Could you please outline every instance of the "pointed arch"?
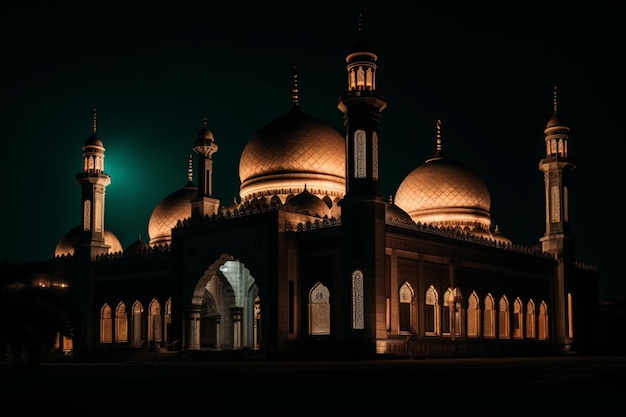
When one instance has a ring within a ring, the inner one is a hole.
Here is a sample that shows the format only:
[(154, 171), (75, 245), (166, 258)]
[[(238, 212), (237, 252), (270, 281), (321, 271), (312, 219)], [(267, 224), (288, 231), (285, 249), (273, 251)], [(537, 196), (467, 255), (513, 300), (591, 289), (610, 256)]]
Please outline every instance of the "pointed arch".
[(115, 342), (120, 343), (128, 343), (128, 320), (125, 303), (121, 302), (116, 306), (115, 317)]
[(535, 306), (534, 302), (531, 298), (527, 304), (526, 308), (525, 325), (526, 334), (526, 338), (529, 338), (533, 339), (537, 337), (536, 332), (536, 327), (535, 322), (536, 318), (535, 313)]
[(467, 337), (474, 338), (479, 337), (480, 325), (480, 302), (478, 296), (474, 290), (468, 297), (467, 318)]
[(172, 314), (172, 301), (171, 297), (166, 301), (165, 306), (163, 319), (164, 321), (164, 334), (163, 339), (166, 344), (166, 347), (169, 347), (171, 334)]
[(495, 301), (492, 295), (490, 293), (485, 296), (484, 302), (483, 325), (483, 338), (495, 338)]
[(501, 339), (506, 339), (510, 338), (510, 330), (509, 307), (509, 302), (507, 297), (504, 295), (499, 299), (498, 318), (498, 337)]
[(523, 304), (521, 299), (518, 296), (513, 303), (513, 311), (512, 334), (513, 339), (522, 339), (524, 336), (524, 321)]
[(133, 304), (132, 311), (132, 341), (131, 345), (134, 347), (140, 347), (144, 346), (145, 342), (144, 315), (144, 308), (142, 303), (138, 300)]
[(416, 318), (414, 313), (415, 309), (415, 293), (413, 288), (409, 282), (404, 282), (399, 289), (399, 332), (403, 333), (412, 332), (418, 332), (415, 328)]
[(148, 313), (148, 342), (149, 346), (159, 349), (162, 342), (162, 324), (161, 305), (157, 299), (152, 299), (149, 304)]
[(440, 329), (440, 319), (439, 296), (437, 291), (433, 285), (430, 285), (425, 294), (424, 316), (425, 322), (425, 335), (430, 336), (435, 336), (439, 335)]
[(113, 335), (112, 316), (112, 310), (110, 306), (105, 303), (101, 309), (100, 316), (100, 343), (112, 343), (113, 339)]
[(547, 340), (549, 336), (548, 315), (548, 307), (545, 301), (541, 301), (539, 309), (538, 324), (538, 338), (541, 340)]
[(330, 334), (330, 293), (328, 288), (320, 282), (314, 284), (309, 292), (309, 334), (314, 335), (323, 335)]

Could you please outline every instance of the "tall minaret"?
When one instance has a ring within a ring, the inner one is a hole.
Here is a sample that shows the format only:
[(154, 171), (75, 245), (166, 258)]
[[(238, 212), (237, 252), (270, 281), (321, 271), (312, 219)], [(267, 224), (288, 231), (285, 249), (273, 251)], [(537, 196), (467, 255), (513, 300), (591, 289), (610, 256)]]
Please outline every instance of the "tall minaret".
[(544, 173), (545, 193), (545, 218), (546, 230), (544, 236), (540, 239), (543, 251), (553, 254), (558, 263), (555, 287), (555, 310), (552, 314), (554, 321), (555, 340), (562, 346), (564, 350), (568, 350), (573, 338), (572, 293), (571, 283), (573, 279), (574, 269), (574, 247), (569, 225), (569, 176), (575, 165), (569, 155), (569, 128), (565, 122), (557, 116), (557, 89), (555, 85), (553, 102), (554, 114), (548, 122), (544, 131), (546, 148), (546, 155), (539, 163), (539, 169)]
[(83, 152), (83, 170), (75, 176), (82, 190), (82, 203), (81, 218), (82, 234), (76, 246), (76, 254), (83, 254), (88, 253), (90, 258), (107, 253), (111, 247), (105, 243), (105, 227), (104, 223), (105, 213), (105, 187), (111, 183), (110, 176), (104, 172), (105, 149), (102, 142), (96, 135), (97, 123), (96, 109), (93, 108), (93, 133), (86, 141), (82, 148)]
[(386, 336), (385, 314), (386, 310), (385, 273), (385, 217), (386, 203), (379, 191), (379, 133), (380, 114), (387, 106), (384, 96), (377, 90), (376, 78), (378, 57), (364, 39), (363, 30), (363, 15), (359, 11), (358, 22), (358, 39), (352, 51), (346, 56), (347, 70), (347, 89), (339, 99), (338, 107), (344, 114), (344, 123), (346, 131), (346, 193), (340, 203), (343, 244), (344, 273), (342, 285), (343, 295), (341, 299), (343, 303), (341, 322), (342, 332), (354, 338), (370, 340), (372, 349), (379, 349), (378, 342)]
[(214, 140), (213, 133), (207, 128), (207, 118), (204, 114), (203, 121), (203, 126), (199, 131), (192, 150), (198, 154), (198, 196), (192, 203), (192, 218), (202, 217), (217, 214), (219, 207), (219, 200), (212, 198), (213, 190), (212, 178), (213, 176), (213, 162), (211, 158), (214, 153), (218, 151), (218, 146)]

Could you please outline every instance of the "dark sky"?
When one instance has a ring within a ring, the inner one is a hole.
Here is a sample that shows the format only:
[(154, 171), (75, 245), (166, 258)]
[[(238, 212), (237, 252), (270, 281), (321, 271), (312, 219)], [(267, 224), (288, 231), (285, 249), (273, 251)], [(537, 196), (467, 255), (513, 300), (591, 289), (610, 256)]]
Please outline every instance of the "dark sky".
[(544, 181), (537, 164), (545, 154), (543, 129), (552, 115), (553, 86), (558, 85), (559, 113), (570, 125), (570, 153), (576, 164), (570, 183), (571, 224), (579, 261), (600, 267), (602, 296), (626, 294), (615, 238), (620, 236), (621, 204), (622, 163), (625, 141), (619, 122), (625, 115), (624, 34), (617, 6), (595, 2), (506, 2), (506, 7), (459, 2), (342, 1), (326, 2), (202, 2), (108, 2), (49, 1), (2, 5), (0, 11), (1, 66), (0, 214), (3, 221), (0, 261), (49, 259), (58, 240), (80, 221), (80, 189), (74, 177), (82, 168), (82, 145), (92, 132), (92, 108), (97, 108), (97, 134), (106, 147), (105, 171), (113, 178), (106, 195), (106, 228), (115, 233), (125, 247), (141, 236), (146, 242), (149, 215), (161, 199), (186, 184), (188, 157), (205, 113), (219, 149), (214, 156), (214, 196), (227, 205), (239, 192), (238, 161), (245, 144), (261, 126), (287, 112), (291, 105), (292, 66), (298, 67), (301, 109), (343, 130), (342, 114), (335, 105), (345, 86), (345, 57), (357, 38), (357, 11), (363, 6), (365, 37), (379, 54), (378, 87), (388, 100), (380, 127), (381, 191), (386, 197), (395, 193), (404, 176), (434, 154), (437, 118), (442, 120), (443, 152), (477, 170), (490, 189), (492, 222), (516, 243), (532, 247), (544, 233)]

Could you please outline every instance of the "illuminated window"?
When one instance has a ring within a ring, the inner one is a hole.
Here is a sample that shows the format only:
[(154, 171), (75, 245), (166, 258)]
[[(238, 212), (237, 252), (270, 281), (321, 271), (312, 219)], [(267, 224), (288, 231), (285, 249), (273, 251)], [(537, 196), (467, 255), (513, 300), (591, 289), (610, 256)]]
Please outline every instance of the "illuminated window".
[(493, 298), (491, 294), (488, 294), (485, 298), (484, 303), (485, 305), (484, 309), (483, 332), (483, 337), (488, 338), (495, 338), (495, 303)]
[(474, 338), (479, 336), (480, 322), (480, 313), (479, 300), (477, 294), (474, 292), (472, 292), (469, 297), (468, 301), (467, 318), (467, 336)]
[(352, 305), (353, 309), (352, 326), (355, 329), (364, 329), (364, 305), (363, 282), (363, 273), (359, 270), (355, 270), (352, 275)]
[(172, 301), (170, 297), (166, 302), (165, 306), (164, 319), (164, 341), (169, 342), (170, 340), (171, 315), (172, 313)]
[(412, 330), (413, 303), (414, 299), (414, 290), (408, 282), (406, 282), (400, 287), (399, 294), (399, 332), (411, 332)]
[(128, 321), (126, 309), (125, 304), (121, 301), (116, 308), (115, 319), (115, 341), (118, 343), (124, 343), (128, 341)]
[(548, 317), (547, 304), (543, 301), (542, 301), (539, 308), (538, 327), (538, 338), (541, 340), (548, 340)]
[(364, 89), (365, 81), (365, 73), (362, 67), (359, 67), (357, 70), (357, 88), (358, 90), (362, 90)]
[(523, 306), (522, 302), (519, 297), (514, 301), (513, 312), (513, 322), (512, 326), (513, 332), (513, 339), (522, 339), (524, 334), (523, 331), (524, 316), (523, 313)]
[(536, 338), (535, 315), (535, 306), (532, 299), (527, 303), (526, 312), (526, 318), (525, 322), (526, 324), (525, 328), (526, 332), (526, 338)]
[(85, 200), (83, 204), (83, 231), (87, 231), (91, 230), (91, 201), (89, 200)]
[(558, 186), (554, 185), (550, 188), (551, 196), (551, 222), (555, 223), (560, 221), (560, 199), (559, 190)]
[(568, 335), (569, 339), (574, 337), (573, 316), (573, 302), (572, 293), (568, 293), (567, 296), (567, 311)]
[(355, 178), (366, 178), (366, 136), (365, 131), (361, 130), (357, 130), (355, 133), (354, 144), (354, 154), (355, 160), (354, 171)]
[(133, 335), (132, 344), (133, 347), (143, 347), (145, 343), (144, 326), (143, 320), (144, 318), (144, 309), (142, 304), (138, 301), (136, 301), (133, 306), (132, 313), (132, 337)]
[(508, 339), (510, 336), (510, 329), (509, 308), (509, 304), (508, 300), (506, 296), (502, 296), (499, 301), (498, 320), (498, 337), (501, 339)]
[(148, 325), (148, 341), (151, 346), (162, 342), (162, 325), (161, 306), (159, 302), (154, 298), (149, 304)]
[(102, 231), (102, 201), (98, 198), (95, 202), (95, 210), (94, 217), (95, 215), (94, 224), (94, 229), (97, 233)]
[(440, 313), (438, 301), (438, 294), (433, 285), (431, 285), (426, 292), (425, 299), (425, 312), (424, 310), (425, 318), (425, 334), (428, 336), (435, 336), (439, 335), (440, 323)]
[(100, 343), (111, 343), (113, 339), (112, 334), (113, 327), (112, 326), (112, 312), (111, 308), (107, 303), (101, 308), (100, 329)]
[(330, 296), (328, 288), (319, 282), (313, 286), (309, 293), (309, 333), (312, 335), (319, 335), (330, 334)]

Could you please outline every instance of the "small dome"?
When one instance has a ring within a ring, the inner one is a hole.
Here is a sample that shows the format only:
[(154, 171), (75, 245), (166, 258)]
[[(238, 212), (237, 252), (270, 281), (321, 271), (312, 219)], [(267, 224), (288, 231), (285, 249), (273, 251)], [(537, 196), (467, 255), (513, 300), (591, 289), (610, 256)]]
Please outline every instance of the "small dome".
[(414, 223), (410, 215), (391, 201), (386, 206), (386, 221), (389, 222)]
[(496, 225), (493, 234), (493, 239), (497, 241), (501, 242), (505, 244), (509, 244), (513, 242), (509, 239), (509, 238), (502, 234), (498, 225)]
[(309, 192), (318, 196), (342, 196), (345, 191), (345, 142), (343, 137), (334, 127), (301, 111), (296, 105), (289, 112), (260, 128), (243, 149), (239, 165), (239, 174), (241, 183), (240, 196), (244, 200), (262, 196), (279, 195), (284, 202), (288, 194), (300, 192), (303, 184), (307, 184)]
[(546, 129), (548, 128), (561, 127), (567, 127), (567, 123), (555, 113), (551, 119), (547, 122)]
[(305, 186), (304, 190), (298, 194), (288, 199), (284, 206), (287, 210), (302, 214), (304, 214), (319, 217), (323, 217), (328, 216), (330, 212), (330, 208), (323, 200), (309, 192)]
[(102, 141), (98, 138), (95, 132), (85, 141), (84, 147), (93, 147), (104, 148)]
[[(63, 236), (56, 246), (54, 256), (73, 255), (75, 249), (74, 247), (78, 242), (81, 236), (82, 228), (80, 225), (75, 227)], [(109, 253), (123, 252), (123, 247), (118, 238), (111, 232), (105, 229), (104, 236), (104, 244), (110, 246)]]
[(150, 237), (149, 245), (153, 246), (157, 244), (171, 243), (171, 231), (176, 225), (178, 221), (191, 217), (192, 211), (192, 200), (197, 197), (198, 189), (192, 182), (188, 182), (184, 187), (170, 194), (158, 203), (151, 215), (148, 227), (148, 233)]
[(490, 216), (489, 212), (491, 203), (489, 191), (482, 179), (472, 170), (461, 163), (442, 156), (438, 156), (428, 160), (422, 165), (413, 170), (403, 181), (398, 188), (394, 203), (407, 212), (416, 223), (431, 224), (442, 226), (472, 226), (479, 225), (488, 230), (490, 226)]
[(145, 250), (149, 248), (149, 245), (141, 239), (141, 236), (139, 235), (136, 241), (135, 241), (128, 246), (124, 251), (126, 253), (141, 253), (145, 251)]

